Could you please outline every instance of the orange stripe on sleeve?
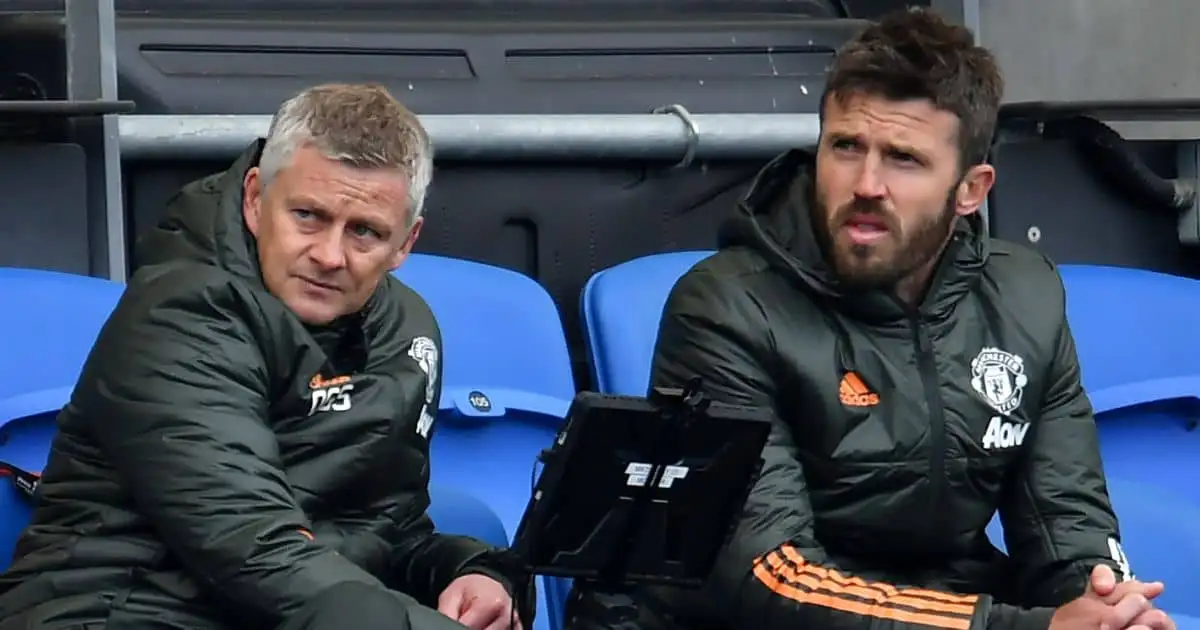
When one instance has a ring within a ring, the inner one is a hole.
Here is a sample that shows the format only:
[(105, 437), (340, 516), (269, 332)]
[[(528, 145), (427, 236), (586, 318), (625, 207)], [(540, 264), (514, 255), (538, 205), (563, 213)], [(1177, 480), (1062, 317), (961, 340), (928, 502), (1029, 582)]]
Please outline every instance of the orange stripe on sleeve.
[(975, 595), (963, 595), (916, 588), (902, 588), (879, 582), (868, 581), (850, 576), (807, 562), (793, 546), (786, 545), (780, 549), (767, 554), (755, 562), (753, 573), (757, 579), (774, 593), (798, 603), (832, 609), (858, 615), (952, 630), (968, 630), (979, 597)]

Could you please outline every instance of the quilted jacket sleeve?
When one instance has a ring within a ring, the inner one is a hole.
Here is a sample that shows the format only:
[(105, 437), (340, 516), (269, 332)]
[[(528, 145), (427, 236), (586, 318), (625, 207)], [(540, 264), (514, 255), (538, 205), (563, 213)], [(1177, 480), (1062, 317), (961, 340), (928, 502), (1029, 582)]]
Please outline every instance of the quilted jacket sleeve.
[[(1083, 594), (1090, 573), (1097, 564), (1109, 564), (1121, 579), (1133, 578), (1120, 541), (1117, 519), (1109, 500), (1092, 409), (1081, 383), (1080, 368), (1071, 331), (1064, 316), (1054, 349), (1048, 385), (1022, 461), (1006, 482), (1000, 512), (1007, 548), (1017, 567), (1017, 591), (1025, 605), (1060, 605)], [(1064, 306), (1062, 291), (1058, 295), (1060, 314)]]

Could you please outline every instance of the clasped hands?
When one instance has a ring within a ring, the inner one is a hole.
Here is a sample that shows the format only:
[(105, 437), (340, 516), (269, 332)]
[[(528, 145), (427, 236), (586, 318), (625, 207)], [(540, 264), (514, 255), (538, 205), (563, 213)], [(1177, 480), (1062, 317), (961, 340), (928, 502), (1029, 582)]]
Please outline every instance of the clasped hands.
[(507, 589), (500, 583), (486, 575), (478, 574), (466, 574), (455, 579), (440, 595), (437, 608), (439, 612), (472, 630), (522, 630), (522, 626), (514, 611), (515, 604)]
[(1164, 592), (1164, 585), (1160, 582), (1145, 583), (1133, 580), (1118, 583), (1111, 567), (1099, 565), (1092, 570), (1087, 589), (1083, 596), (1056, 609), (1049, 630), (1175, 630), (1175, 624), (1166, 613), (1153, 607), (1151, 601)]
[[(1175, 630), (1175, 624), (1164, 611), (1154, 608), (1151, 602), (1165, 591), (1162, 582), (1145, 583), (1133, 580), (1118, 583), (1112, 569), (1105, 565), (1099, 565), (1092, 570), (1086, 592), (1080, 597), (1056, 610), (1051, 621), (1050, 630)], [(438, 606), (440, 612), (473, 630), (515, 630), (522, 630), (518, 620), (514, 626), (513, 602), (508, 592), (501, 584), (486, 576), (478, 574), (468, 574), (455, 579), (440, 596)]]

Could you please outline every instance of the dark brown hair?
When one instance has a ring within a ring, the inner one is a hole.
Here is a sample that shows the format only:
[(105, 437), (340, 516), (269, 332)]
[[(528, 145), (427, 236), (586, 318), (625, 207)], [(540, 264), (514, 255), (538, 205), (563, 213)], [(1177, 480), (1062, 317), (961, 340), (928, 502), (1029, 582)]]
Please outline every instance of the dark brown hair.
[(869, 95), (894, 100), (929, 100), (940, 110), (955, 114), (960, 122), (958, 139), (962, 164), (964, 168), (986, 161), (995, 129), (1004, 86), (1002, 76), (991, 52), (975, 43), (974, 35), (965, 27), (949, 23), (931, 9), (914, 8), (891, 13), (867, 28), (840, 48), (829, 73), (821, 106), (822, 117), (826, 101), (832, 97), (841, 102), (855, 95)]

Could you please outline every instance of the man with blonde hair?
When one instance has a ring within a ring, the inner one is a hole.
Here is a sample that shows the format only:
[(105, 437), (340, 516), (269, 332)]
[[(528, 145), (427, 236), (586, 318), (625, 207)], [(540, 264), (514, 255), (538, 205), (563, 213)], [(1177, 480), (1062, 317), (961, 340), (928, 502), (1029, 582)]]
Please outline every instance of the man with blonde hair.
[(432, 176), (432, 148), (419, 120), (379, 86), (324, 85), (306, 90), (279, 107), (266, 139), (254, 143), (229, 170), (186, 186), (170, 203), (165, 218), (137, 244), (141, 266), (101, 334), (65, 410), (38, 495), (35, 515), (18, 546), (15, 563), (0, 580), (0, 629), (265, 628), (500, 629), (530, 622), (531, 597), (511, 598), (517, 578), (500, 575), (493, 549), (472, 539), (435, 533), (428, 515), (429, 441), (440, 394), (440, 333), (427, 303), (389, 274), (408, 257), (423, 225), (423, 204)]

